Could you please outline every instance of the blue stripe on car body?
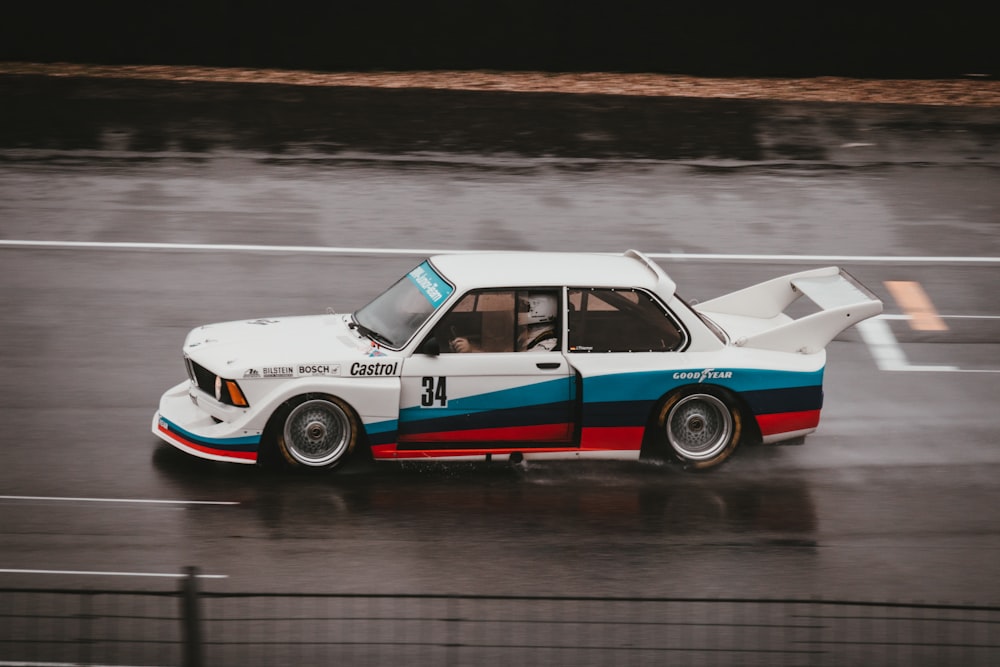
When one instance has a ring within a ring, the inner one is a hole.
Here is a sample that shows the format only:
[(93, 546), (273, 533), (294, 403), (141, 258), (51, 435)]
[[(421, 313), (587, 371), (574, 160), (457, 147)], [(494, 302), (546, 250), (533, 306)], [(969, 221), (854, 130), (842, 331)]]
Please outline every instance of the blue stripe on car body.
[(179, 434), (192, 442), (216, 448), (231, 449), (245, 451), (247, 446), (260, 446), (261, 435), (256, 435), (225, 438), (212, 438), (204, 436), (196, 435), (184, 429), (168, 419), (161, 416), (160, 421), (167, 426), (168, 430)]
[[(823, 377), (823, 370), (810, 372), (780, 371), (749, 369), (673, 369), (665, 370), (618, 373), (584, 378), (584, 400), (588, 403), (611, 402), (625, 400), (657, 400), (669, 391), (681, 386), (701, 383), (719, 385), (738, 393), (795, 387), (821, 386)], [(725, 377), (701, 377), (706, 370)]]
[(539, 405), (564, 403), (572, 398), (570, 391), (575, 378), (570, 377), (560, 378), (538, 382), (528, 385), (468, 396), (449, 400), (446, 407), (430, 408), (417, 406), (400, 409), (400, 421), (408, 422), (440, 418), (443, 414), (455, 412), (465, 413), (534, 407)]

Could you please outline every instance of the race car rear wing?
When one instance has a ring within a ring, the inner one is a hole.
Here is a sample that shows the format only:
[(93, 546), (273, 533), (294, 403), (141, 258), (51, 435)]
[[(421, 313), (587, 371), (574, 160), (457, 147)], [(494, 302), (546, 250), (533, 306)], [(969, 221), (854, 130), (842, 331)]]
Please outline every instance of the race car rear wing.
[[(875, 295), (846, 271), (837, 267), (827, 267), (787, 275), (757, 284), (696, 305), (696, 310), (717, 321), (731, 334), (733, 343), (738, 346), (789, 352), (814, 353), (821, 350), (842, 331), (882, 312), (883, 304)], [(793, 319), (783, 312), (804, 294), (821, 310)]]

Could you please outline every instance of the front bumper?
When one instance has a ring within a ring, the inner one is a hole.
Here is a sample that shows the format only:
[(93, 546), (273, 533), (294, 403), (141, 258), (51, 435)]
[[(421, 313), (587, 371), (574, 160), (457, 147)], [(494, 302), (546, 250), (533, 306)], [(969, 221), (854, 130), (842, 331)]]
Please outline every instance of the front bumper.
[(151, 428), (153, 433), (165, 441), (183, 451), (202, 458), (219, 461), (243, 463), (256, 463), (261, 443), (261, 431), (246, 429), (229, 422), (218, 422), (196, 403), (202, 399), (189, 381), (184, 381), (164, 393), (160, 401), (159, 409), (153, 416)]

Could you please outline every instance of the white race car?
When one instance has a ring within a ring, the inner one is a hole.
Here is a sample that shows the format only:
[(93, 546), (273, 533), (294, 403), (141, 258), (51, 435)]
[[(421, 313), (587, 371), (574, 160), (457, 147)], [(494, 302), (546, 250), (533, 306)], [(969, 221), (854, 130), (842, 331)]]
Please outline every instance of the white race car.
[[(206, 459), (247, 463), (274, 460), (305, 469), (333, 469), (364, 448), (378, 461), (667, 458), (699, 470), (726, 461), (741, 441), (774, 442), (797, 439), (816, 430), (819, 421), (827, 344), (843, 330), (881, 312), (883, 303), (842, 269), (833, 266), (786, 275), (692, 306), (677, 296), (674, 282), (650, 258), (631, 250), (621, 255), (573, 253), (474, 253), (434, 256), (421, 263), (387, 290), (354, 313), (248, 320), (202, 326), (190, 332), (182, 348), (188, 379), (164, 393), (152, 422), (152, 432), (177, 448)], [(784, 311), (803, 294), (815, 304), (808, 313), (793, 319)]]

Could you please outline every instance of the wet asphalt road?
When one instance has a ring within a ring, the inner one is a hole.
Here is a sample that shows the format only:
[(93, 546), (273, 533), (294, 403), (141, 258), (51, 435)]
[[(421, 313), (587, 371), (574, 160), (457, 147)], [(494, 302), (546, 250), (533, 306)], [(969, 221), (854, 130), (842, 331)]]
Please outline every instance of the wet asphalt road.
[[(997, 110), (637, 99), (610, 97), (342, 90), (7, 79), (0, 81), (0, 240), (282, 245), (411, 251), (398, 254), (0, 246), (0, 419), (5, 455), (0, 482), (0, 585), (162, 587), (157, 579), (81, 572), (171, 573), (189, 564), (225, 577), (207, 584), (218, 590), (601, 594), (1000, 602), (1000, 452), (995, 401), (1000, 382), (1000, 316), (996, 296), (1000, 232), (1000, 114)], [(687, 298), (702, 299), (779, 273), (830, 262), (793, 256), (832, 255), (883, 298), (905, 370), (887, 370), (884, 356), (852, 329), (830, 345), (823, 421), (802, 447), (748, 447), (717, 472), (693, 475), (668, 465), (588, 463), (440, 468), (353, 467), (339, 476), (308, 478), (194, 460), (157, 443), (148, 426), (160, 393), (183, 377), (179, 347), (188, 328), (210, 321), (354, 309), (413, 266), (424, 249), (549, 249), (619, 251), (632, 246), (653, 253), (723, 253), (740, 258), (661, 258)], [(884, 285), (892, 280), (919, 281), (948, 325), (947, 331), (914, 331)]]

